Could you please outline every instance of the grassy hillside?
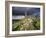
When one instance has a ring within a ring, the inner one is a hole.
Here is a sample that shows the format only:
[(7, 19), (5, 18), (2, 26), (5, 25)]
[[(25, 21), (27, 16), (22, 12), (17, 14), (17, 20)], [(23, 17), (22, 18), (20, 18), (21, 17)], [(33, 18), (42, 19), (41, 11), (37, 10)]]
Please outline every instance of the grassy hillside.
[(17, 31), (28, 30), (39, 30), (40, 28), (40, 21), (39, 17), (32, 16), (31, 18), (29, 17), (23, 18), (25, 19), (17, 20), (11, 20), (13, 21), (12, 24), (13, 22), (12, 27), (12, 31)]

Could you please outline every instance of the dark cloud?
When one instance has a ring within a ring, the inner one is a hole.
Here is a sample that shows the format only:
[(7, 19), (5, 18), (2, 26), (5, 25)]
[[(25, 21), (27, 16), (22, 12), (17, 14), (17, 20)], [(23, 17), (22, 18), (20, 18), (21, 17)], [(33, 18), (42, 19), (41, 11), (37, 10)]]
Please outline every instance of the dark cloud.
[(40, 8), (36, 8), (26, 7), (12, 7), (12, 14), (15, 15), (25, 15), (25, 12), (27, 12), (27, 15), (40, 15)]

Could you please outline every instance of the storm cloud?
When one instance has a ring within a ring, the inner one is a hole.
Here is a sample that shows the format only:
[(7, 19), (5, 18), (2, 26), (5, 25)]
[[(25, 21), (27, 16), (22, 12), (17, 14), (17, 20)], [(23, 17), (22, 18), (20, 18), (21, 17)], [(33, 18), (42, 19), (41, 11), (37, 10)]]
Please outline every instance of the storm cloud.
[(26, 7), (12, 7), (12, 15), (25, 15), (25, 11), (27, 14), (28, 15), (38, 15), (39, 17), (40, 13), (40, 8), (36, 8)]

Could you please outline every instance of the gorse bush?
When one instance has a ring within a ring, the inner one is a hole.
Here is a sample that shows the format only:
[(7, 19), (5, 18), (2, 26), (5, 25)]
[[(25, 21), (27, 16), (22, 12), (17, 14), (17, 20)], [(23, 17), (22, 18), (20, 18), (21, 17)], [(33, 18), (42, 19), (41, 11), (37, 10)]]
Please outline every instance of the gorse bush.
[[(40, 18), (37, 17), (34, 17), (32, 18), (33, 21), (32, 21), (33, 26), (35, 27), (34, 29), (36, 29), (39, 30), (40, 29)], [(34, 18), (34, 19), (33, 19)]]

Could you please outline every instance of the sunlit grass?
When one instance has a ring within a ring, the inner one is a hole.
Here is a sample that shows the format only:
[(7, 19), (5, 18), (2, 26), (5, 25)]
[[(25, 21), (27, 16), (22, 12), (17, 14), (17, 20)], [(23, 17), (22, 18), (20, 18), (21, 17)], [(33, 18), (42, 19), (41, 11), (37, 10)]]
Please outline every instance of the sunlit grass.
[(17, 31), (28, 30), (39, 30), (40, 28), (40, 19), (37, 17), (38, 18), (34, 17), (30, 17), (32, 18), (27, 17), (25, 18), (20, 20), (16, 20), (12, 21), (14, 22), (12, 25), (12, 29), (13, 31)]

